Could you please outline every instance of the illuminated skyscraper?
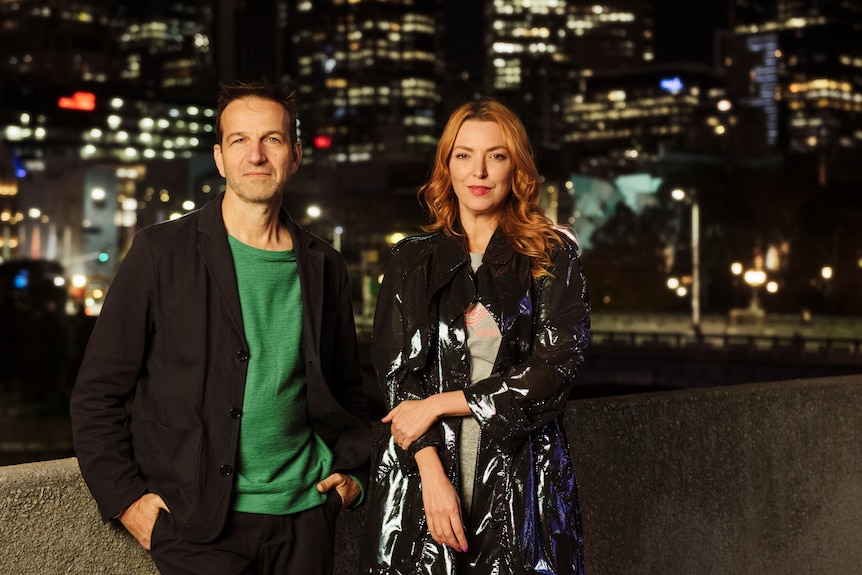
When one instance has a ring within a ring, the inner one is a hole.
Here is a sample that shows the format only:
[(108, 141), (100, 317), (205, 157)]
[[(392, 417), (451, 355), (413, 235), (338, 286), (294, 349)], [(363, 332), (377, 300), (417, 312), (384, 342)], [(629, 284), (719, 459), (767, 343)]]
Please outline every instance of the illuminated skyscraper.
[(638, 68), (653, 61), (655, 55), (653, 10), (652, 3), (646, 0), (618, 0), (609, 3), (599, 4), (568, 0), (538, 0), (506, 2), (487, 0), (485, 4), (486, 39), (485, 70), (486, 92), (497, 96), (519, 112), (534, 140), (542, 149), (557, 149), (563, 141), (564, 124), (561, 101), (577, 90), (579, 79), (592, 77), (596, 72), (615, 72)]
[(120, 26), (112, 16), (112, 0), (87, 0), (73, 4), (60, 0), (21, 0), (14, 2), (0, 2), (0, 28), (2, 32), (2, 57), (0, 61), (0, 78), (31, 76), (56, 85), (73, 86), (88, 83), (105, 83), (114, 77), (118, 62), (114, 37)]
[(859, 177), (862, 173), (857, 160), (862, 149), (862, 44), (858, 41), (862, 30), (862, 0), (831, 1), (793, 0), (737, 1), (733, 5), (733, 29), (722, 43), (723, 63), (726, 67), (728, 95), (742, 106), (760, 112), (765, 130), (761, 135), (762, 146), (773, 153), (818, 158), (819, 182)]
[[(181, 175), (192, 172), (188, 166), (203, 154), (211, 162), (215, 74), (210, 47), (212, 16), (205, 1), (188, 3), (94, 0), (75, 2), (59, 0), (25, 0), (0, 3), (0, 137), (18, 177), (17, 211), (6, 218), (3, 233), (19, 246), (12, 257), (37, 253), (76, 266), (94, 264), (89, 253), (95, 249), (110, 252), (111, 263), (125, 247), (118, 228), (133, 230), (136, 213), (150, 202), (166, 215), (178, 209), (191, 187)], [(188, 159), (168, 171), (153, 163)], [(112, 177), (93, 180), (95, 172)], [(90, 203), (93, 193), (103, 198)]]
[(136, 95), (159, 99), (198, 103), (212, 99), (216, 83), (216, 73), (214, 55), (214, 12), (210, 1), (172, 2), (161, 0), (122, 0), (114, 2), (115, 16), (113, 20), (119, 27), (119, 34), (116, 39), (120, 63), (119, 80), (124, 86), (131, 87)]
[(438, 134), (445, 69), (441, 0), (352, 0), (291, 0), (288, 14), (288, 25), (291, 42), (291, 78), (300, 94), (300, 132), (306, 147), (306, 161), (320, 167), (366, 162), (425, 162), (435, 146)]

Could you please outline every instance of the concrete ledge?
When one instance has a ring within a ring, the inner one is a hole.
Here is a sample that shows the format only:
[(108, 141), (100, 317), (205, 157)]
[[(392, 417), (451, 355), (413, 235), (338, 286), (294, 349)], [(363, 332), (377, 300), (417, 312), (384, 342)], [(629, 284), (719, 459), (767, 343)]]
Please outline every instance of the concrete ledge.
[(98, 515), (96, 507), (82, 478), (75, 457), (50, 461), (0, 467), (0, 573), (21, 575), (88, 574), (134, 575), (158, 574), (149, 556), (123, 528), (112, 524), (104, 525)]
[(849, 575), (862, 574), (862, 376), (846, 376), (640, 395), (577, 402), (570, 408), (568, 426), (581, 489), (588, 574), (737, 575), (788, 575), (802, 573)]
[[(566, 418), (581, 489), (588, 575), (670, 574), (675, 575), (776, 575), (810, 573), (858, 575), (862, 567), (862, 375), (612, 397), (571, 402)], [(0, 573), (150, 575), (156, 572), (148, 556), (123, 529), (102, 524), (73, 458), (0, 467)], [(343, 513), (338, 522), (336, 575), (354, 574), (365, 511)], [(383, 439), (382, 428), (377, 427), (376, 441)]]

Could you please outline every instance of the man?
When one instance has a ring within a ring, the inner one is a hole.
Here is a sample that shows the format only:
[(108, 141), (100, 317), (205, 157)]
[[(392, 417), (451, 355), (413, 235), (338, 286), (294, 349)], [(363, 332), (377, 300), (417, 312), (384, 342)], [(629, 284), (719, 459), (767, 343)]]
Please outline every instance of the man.
[(336, 513), (359, 502), (368, 473), (370, 437), (346, 267), (338, 251), (293, 223), (281, 207), (285, 187), (300, 165), (302, 147), (296, 136), (296, 94), (280, 86), (260, 82), (220, 87), (214, 160), (227, 185), (223, 194), (187, 217), (141, 229), (116, 274), (91, 337), (72, 395), (71, 410), (75, 447), (82, 473), (105, 521), (116, 517), (151, 555), (162, 574), (265, 573), (326, 574), (332, 571)]

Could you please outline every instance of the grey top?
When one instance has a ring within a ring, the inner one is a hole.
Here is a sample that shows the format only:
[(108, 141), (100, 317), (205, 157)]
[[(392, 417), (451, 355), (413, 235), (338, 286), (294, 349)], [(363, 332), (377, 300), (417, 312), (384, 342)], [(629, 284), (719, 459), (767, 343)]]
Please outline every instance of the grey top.
[[(467, 333), (467, 345), (470, 353), (471, 367), (471, 383), (475, 383), (491, 375), (501, 341), (501, 333), (494, 319), (480, 302), (475, 302), (465, 312), (465, 321)], [(459, 450), (462, 507), (465, 524), (469, 524), (469, 513), (471, 505), (478, 443), (480, 430), (476, 417), (467, 416), (462, 419)], [(474, 272), (481, 266), (483, 254), (470, 253), (471, 265)]]

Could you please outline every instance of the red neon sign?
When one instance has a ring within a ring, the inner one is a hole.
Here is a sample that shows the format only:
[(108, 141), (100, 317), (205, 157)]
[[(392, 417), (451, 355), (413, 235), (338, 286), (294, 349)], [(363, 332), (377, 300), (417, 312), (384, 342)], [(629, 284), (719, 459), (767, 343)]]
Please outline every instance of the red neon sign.
[(65, 96), (58, 98), (58, 107), (65, 109), (87, 111), (91, 111), (95, 109), (95, 94), (87, 92), (74, 92), (71, 97)]
[(331, 146), (332, 140), (329, 136), (322, 135), (314, 137), (314, 148), (328, 148)]

